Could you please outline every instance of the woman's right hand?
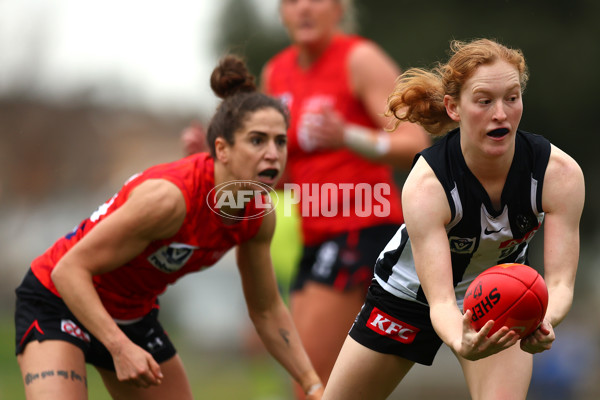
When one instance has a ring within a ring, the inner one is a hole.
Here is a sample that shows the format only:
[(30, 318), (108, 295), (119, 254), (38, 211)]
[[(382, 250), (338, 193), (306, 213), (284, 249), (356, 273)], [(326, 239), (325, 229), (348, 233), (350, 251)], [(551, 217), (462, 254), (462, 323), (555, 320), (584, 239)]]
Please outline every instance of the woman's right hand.
[(501, 328), (489, 337), (488, 335), (494, 325), (494, 321), (490, 320), (477, 332), (471, 325), (472, 310), (467, 310), (463, 315), (463, 331), (461, 341), (455, 350), (456, 353), (465, 359), (473, 361), (484, 358), (497, 353), (510, 347), (517, 343), (519, 339), (519, 335), (505, 326)]
[(152, 385), (159, 385), (163, 377), (159, 364), (155, 361), (151, 354), (132, 342), (125, 344), (117, 351), (113, 352), (113, 360), (118, 380), (130, 383), (138, 387), (146, 388)]

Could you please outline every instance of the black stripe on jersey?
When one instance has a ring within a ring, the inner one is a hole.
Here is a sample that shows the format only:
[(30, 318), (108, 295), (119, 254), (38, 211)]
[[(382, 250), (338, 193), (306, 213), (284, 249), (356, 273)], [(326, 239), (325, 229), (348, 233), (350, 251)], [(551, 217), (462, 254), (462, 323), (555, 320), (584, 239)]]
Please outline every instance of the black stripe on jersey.
[[(392, 272), (394, 266), (398, 261), (407, 243), (408, 239), (408, 234), (404, 223), (399, 229), (400, 241), (397, 248), (386, 252), (376, 261), (375, 270), (375, 274), (386, 282), (387, 282)], [(391, 240), (394, 240), (398, 235), (397, 235)]]

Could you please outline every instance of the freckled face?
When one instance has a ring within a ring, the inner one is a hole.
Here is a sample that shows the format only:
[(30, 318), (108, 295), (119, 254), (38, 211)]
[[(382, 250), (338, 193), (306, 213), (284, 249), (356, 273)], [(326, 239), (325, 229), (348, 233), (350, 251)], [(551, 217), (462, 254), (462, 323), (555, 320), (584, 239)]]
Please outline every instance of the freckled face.
[(504, 61), (497, 61), (492, 64), (480, 66), (466, 82), (461, 90), (459, 101), (446, 97), (448, 113), (452, 119), (459, 122), (461, 133), (461, 144), (463, 150), (474, 147), (484, 154), (490, 156), (502, 155), (514, 149), (514, 140), (516, 131), (520, 122), (523, 110), (519, 73), (516, 67)]
[(233, 145), (228, 145), (226, 149), (226, 164), (230, 177), (235, 180), (254, 180), (272, 186), (276, 184), (284, 170), (287, 159), (287, 130), (284, 118), (279, 111), (272, 108), (265, 108), (254, 112), (248, 115), (241, 129), (235, 133)]
[(287, 30), (292, 41), (300, 45), (311, 45), (328, 40), (338, 28), (338, 25), (343, 13), (342, 5), (339, 0), (281, 0), (280, 7), (280, 13), (283, 23)]

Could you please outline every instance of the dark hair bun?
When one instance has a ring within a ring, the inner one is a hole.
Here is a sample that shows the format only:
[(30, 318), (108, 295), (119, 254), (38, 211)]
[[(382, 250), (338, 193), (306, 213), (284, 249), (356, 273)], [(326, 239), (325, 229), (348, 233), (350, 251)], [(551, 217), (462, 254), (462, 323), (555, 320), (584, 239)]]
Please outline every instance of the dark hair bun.
[(217, 96), (223, 99), (240, 92), (253, 92), (257, 89), (254, 76), (249, 71), (243, 59), (238, 56), (232, 55), (228, 55), (223, 57), (213, 71), (210, 81), (212, 89)]

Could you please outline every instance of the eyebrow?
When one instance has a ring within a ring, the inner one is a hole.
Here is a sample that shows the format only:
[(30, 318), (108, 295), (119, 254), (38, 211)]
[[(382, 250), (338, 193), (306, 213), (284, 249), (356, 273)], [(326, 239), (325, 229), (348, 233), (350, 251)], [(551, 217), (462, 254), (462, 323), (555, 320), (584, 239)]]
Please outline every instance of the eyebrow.
[[(476, 86), (472, 91), (472, 93), (476, 93), (483, 92), (485, 93), (490, 92), (494, 91), (486, 87)], [(521, 86), (520, 82), (518, 82), (513, 85), (509, 86), (505, 91), (510, 91), (515, 89), (519, 89), (522, 87)]]

